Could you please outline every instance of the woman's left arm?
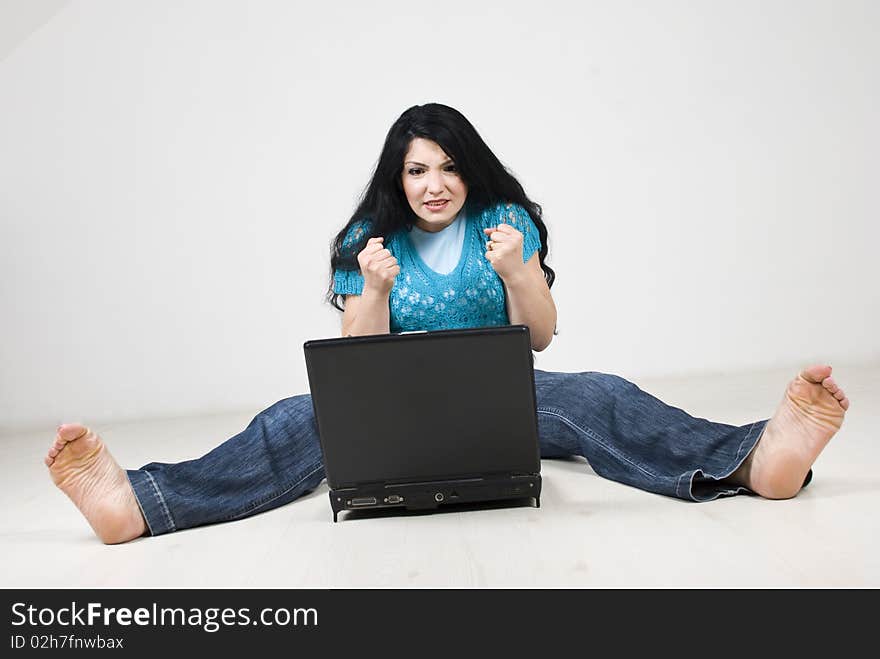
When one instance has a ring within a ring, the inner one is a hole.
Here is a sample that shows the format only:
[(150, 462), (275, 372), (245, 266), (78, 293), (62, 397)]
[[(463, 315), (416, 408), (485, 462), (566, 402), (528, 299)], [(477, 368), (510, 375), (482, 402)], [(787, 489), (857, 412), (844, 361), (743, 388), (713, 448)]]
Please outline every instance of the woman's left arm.
[(485, 231), (491, 239), (492, 249), (487, 249), (485, 255), (501, 279), (505, 288), (508, 314), (511, 324), (522, 324), (529, 327), (532, 348), (537, 351), (543, 351), (552, 340), (557, 320), (557, 310), (540, 265), (539, 256), (536, 251), (525, 264), (522, 260), (522, 234), (511, 226), (503, 224)]

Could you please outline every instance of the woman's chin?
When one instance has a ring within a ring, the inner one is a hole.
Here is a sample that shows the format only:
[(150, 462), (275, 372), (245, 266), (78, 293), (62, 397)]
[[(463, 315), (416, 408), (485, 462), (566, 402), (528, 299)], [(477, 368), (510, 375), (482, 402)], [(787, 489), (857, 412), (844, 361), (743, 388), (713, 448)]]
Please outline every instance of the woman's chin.
[(454, 221), (457, 216), (457, 212), (444, 212), (441, 214), (429, 214), (431, 215), (418, 214), (419, 221), (417, 223), (418, 228), (426, 231), (433, 232), (439, 231), (448, 226)]

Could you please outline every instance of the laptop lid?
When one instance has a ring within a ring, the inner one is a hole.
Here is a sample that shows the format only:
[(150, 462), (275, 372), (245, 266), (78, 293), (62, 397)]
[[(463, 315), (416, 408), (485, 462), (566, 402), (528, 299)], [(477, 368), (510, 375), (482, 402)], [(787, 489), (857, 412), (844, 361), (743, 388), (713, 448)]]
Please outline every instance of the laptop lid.
[(533, 365), (528, 327), (521, 325), (397, 334), (307, 341), (303, 347), (328, 482), (333, 490), (371, 483), (415, 482), (505, 474), (537, 474), (540, 470)]

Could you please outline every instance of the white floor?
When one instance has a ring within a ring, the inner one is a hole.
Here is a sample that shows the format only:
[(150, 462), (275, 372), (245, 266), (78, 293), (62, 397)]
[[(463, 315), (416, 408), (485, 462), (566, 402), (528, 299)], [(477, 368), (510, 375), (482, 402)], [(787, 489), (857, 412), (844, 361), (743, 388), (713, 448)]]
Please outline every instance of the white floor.
[[(541, 508), (510, 507), (437, 514), (344, 519), (333, 525), (326, 485), (297, 502), (246, 520), (138, 540), (123, 546), (102, 546), (67, 498), (52, 486), (41, 460), (55, 429), (0, 438), (3, 463), (0, 587), (880, 587), (880, 477), (876, 468), (880, 454), (876, 430), (880, 421), (880, 367), (835, 365), (835, 376), (851, 398), (852, 408), (842, 429), (816, 463), (814, 482), (795, 499), (777, 503), (746, 495), (704, 504), (689, 503), (643, 492), (596, 477), (584, 460), (542, 461), (544, 488)], [(698, 416), (739, 424), (769, 416), (796, 368), (730, 376), (637, 381), (644, 389)], [(136, 467), (151, 460), (172, 462), (198, 456), (243, 427), (258, 410), (241, 414), (109, 425), (98, 429), (123, 467)]]

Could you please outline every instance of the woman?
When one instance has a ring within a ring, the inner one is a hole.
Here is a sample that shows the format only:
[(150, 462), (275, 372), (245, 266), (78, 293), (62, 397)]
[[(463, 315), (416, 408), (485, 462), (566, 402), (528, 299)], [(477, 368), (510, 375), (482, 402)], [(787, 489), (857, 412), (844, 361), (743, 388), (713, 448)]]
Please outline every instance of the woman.
[[(552, 340), (557, 314), (550, 290), (556, 275), (547, 264), (547, 232), (540, 209), (494, 155), (464, 116), (448, 106), (432, 104), (408, 108), (390, 129), (375, 172), (360, 205), (334, 241), (330, 302), (343, 312), (342, 335), (358, 335), (517, 323), (529, 326), (533, 350), (544, 350)], [(700, 502), (748, 491), (773, 499), (791, 498), (809, 481), (811, 465), (840, 426), (850, 402), (831, 377), (830, 365), (805, 368), (788, 386), (773, 418), (738, 427), (697, 419), (654, 398), (620, 377), (598, 373), (555, 373), (535, 370), (541, 456), (583, 455), (599, 475), (653, 492)], [(302, 395), (282, 400), (261, 413), (240, 433), (199, 459), (177, 464), (151, 463), (138, 470), (122, 471), (96, 433), (79, 424), (62, 424), (45, 460), (55, 483), (74, 501), (103, 542), (116, 543), (204, 524), (238, 519), (282, 505), (317, 487), (325, 477), (310, 396)]]

